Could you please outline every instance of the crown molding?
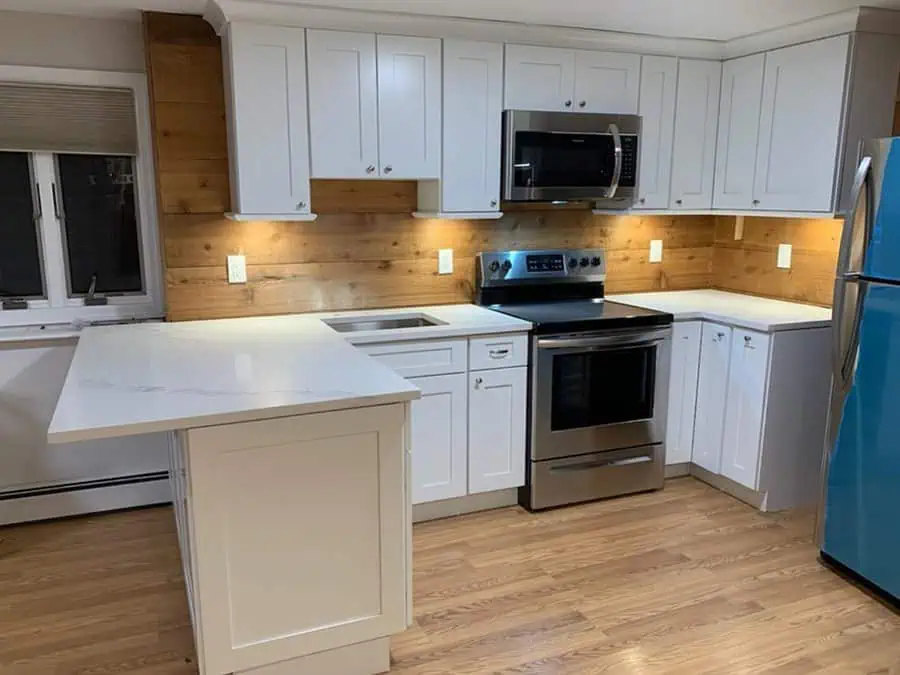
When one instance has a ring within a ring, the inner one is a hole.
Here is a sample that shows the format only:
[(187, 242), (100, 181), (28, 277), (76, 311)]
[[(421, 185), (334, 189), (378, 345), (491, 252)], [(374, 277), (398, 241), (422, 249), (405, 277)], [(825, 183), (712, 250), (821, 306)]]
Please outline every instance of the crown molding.
[(559, 47), (715, 59), (721, 59), (723, 42), (709, 40), (683, 39), (619, 32), (523, 24), (511, 22), (478, 20), (341, 9), (254, 0), (209, 0), (204, 17), (221, 36), (227, 22), (247, 22), (311, 28), (426, 37), (462, 39)]
[(856, 8), (728, 41), (684, 39), (620, 32), (523, 24), (511, 22), (423, 16), (402, 13), (350, 10), (267, 0), (208, 0), (204, 17), (221, 36), (229, 22), (245, 22), (298, 27), (428, 37), (462, 39), (592, 50), (599, 50), (719, 60), (726, 60), (832, 36), (860, 31), (900, 35), (900, 12), (873, 8)]

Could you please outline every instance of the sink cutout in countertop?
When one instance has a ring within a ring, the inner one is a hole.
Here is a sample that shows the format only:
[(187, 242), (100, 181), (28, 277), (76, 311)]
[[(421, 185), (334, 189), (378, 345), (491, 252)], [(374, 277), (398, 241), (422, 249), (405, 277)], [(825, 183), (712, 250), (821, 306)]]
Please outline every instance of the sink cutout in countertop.
[(398, 329), (428, 327), (447, 325), (446, 323), (425, 315), (412, 315), (408, 316), (366, 317), (329, 319), (324, 319), (323, 323), (337, 331), (343, 333)]

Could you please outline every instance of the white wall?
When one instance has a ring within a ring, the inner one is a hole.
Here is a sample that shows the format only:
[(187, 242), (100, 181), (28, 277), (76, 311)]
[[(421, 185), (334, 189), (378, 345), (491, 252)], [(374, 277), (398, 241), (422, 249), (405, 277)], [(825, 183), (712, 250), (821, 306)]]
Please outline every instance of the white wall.
[(45, 437), (74, 352), (76, 339), (0, 344), (0, 492), (30, 487), (163, 471), (168, 470), (168, 447), (165, 433), (73, 444), (49, 445)]
[(17, 12), (0, 11), (0, 64), (133, 72), (145, 72), (141, 24), (137, 22)]

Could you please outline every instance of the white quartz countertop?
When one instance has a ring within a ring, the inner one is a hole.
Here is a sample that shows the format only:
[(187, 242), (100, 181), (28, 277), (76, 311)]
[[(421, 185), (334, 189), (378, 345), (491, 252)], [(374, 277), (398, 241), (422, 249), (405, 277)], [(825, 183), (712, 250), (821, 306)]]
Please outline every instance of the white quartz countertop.
[[(420, 397), (420, 390), (382, 364), (354, 348), (353, 344), (456, 337), (530, 330), (531, 324), (472, 305), (448, 306), (174, 323), (89, 327), (82, 332), (48, 432), (50, 442), (63, 443), (224, 424), (407, 401)], [(425, 316), (438, 322), (437, 326), (345, 333), (334, 331), (321, 319)]]
[(831, 326), (831, 309), (715, 290), (695, 290), (611, 295), (606, 298), (613, 301), (674, 314), (676, 321), (691, 320), (709, 320), (751, 330), (770, 332), (826, 327)]

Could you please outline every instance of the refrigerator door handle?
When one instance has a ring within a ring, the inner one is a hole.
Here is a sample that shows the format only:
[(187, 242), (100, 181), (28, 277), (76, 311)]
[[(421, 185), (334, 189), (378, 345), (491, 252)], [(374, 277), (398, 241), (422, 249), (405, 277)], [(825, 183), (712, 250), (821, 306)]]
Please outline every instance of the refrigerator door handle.
[(846, 352), (842, 355), (840, 371), (840, 377), (844, 383), (849, 383), (855, 373), (856, 355), (859, 345), (861, 321), (864, 311), (864, 307), (869, 283), (865, 280), (861, 279), (853, 282), (858, 284), (858, 289), (856, 307), (851, 328), (850, 338)]
[(850, 258), (854, 239), (854, 229), (862, 198), (866, 199), (865, 243), (860, 264), (860, 272), (864, 269), (865, 257), (870, 236), (871, 208), (872, 199), (870, 177), (872, 166), (872, 157), (866, 155), (861, 161), (855, 177), (852, 193), (852, 207), (846, 216), (841, 239), (837, 267), (837, 276), (834, 288), (833, 307), (832, 369), (834, 378), (843, 385), (846, 381), (843, 377), (847, 355), (843, 350), (843, 316), (846, 308), (845, 304), (846, 284), (859, 275), (851, 273), (849, 269), (851, 262)]

